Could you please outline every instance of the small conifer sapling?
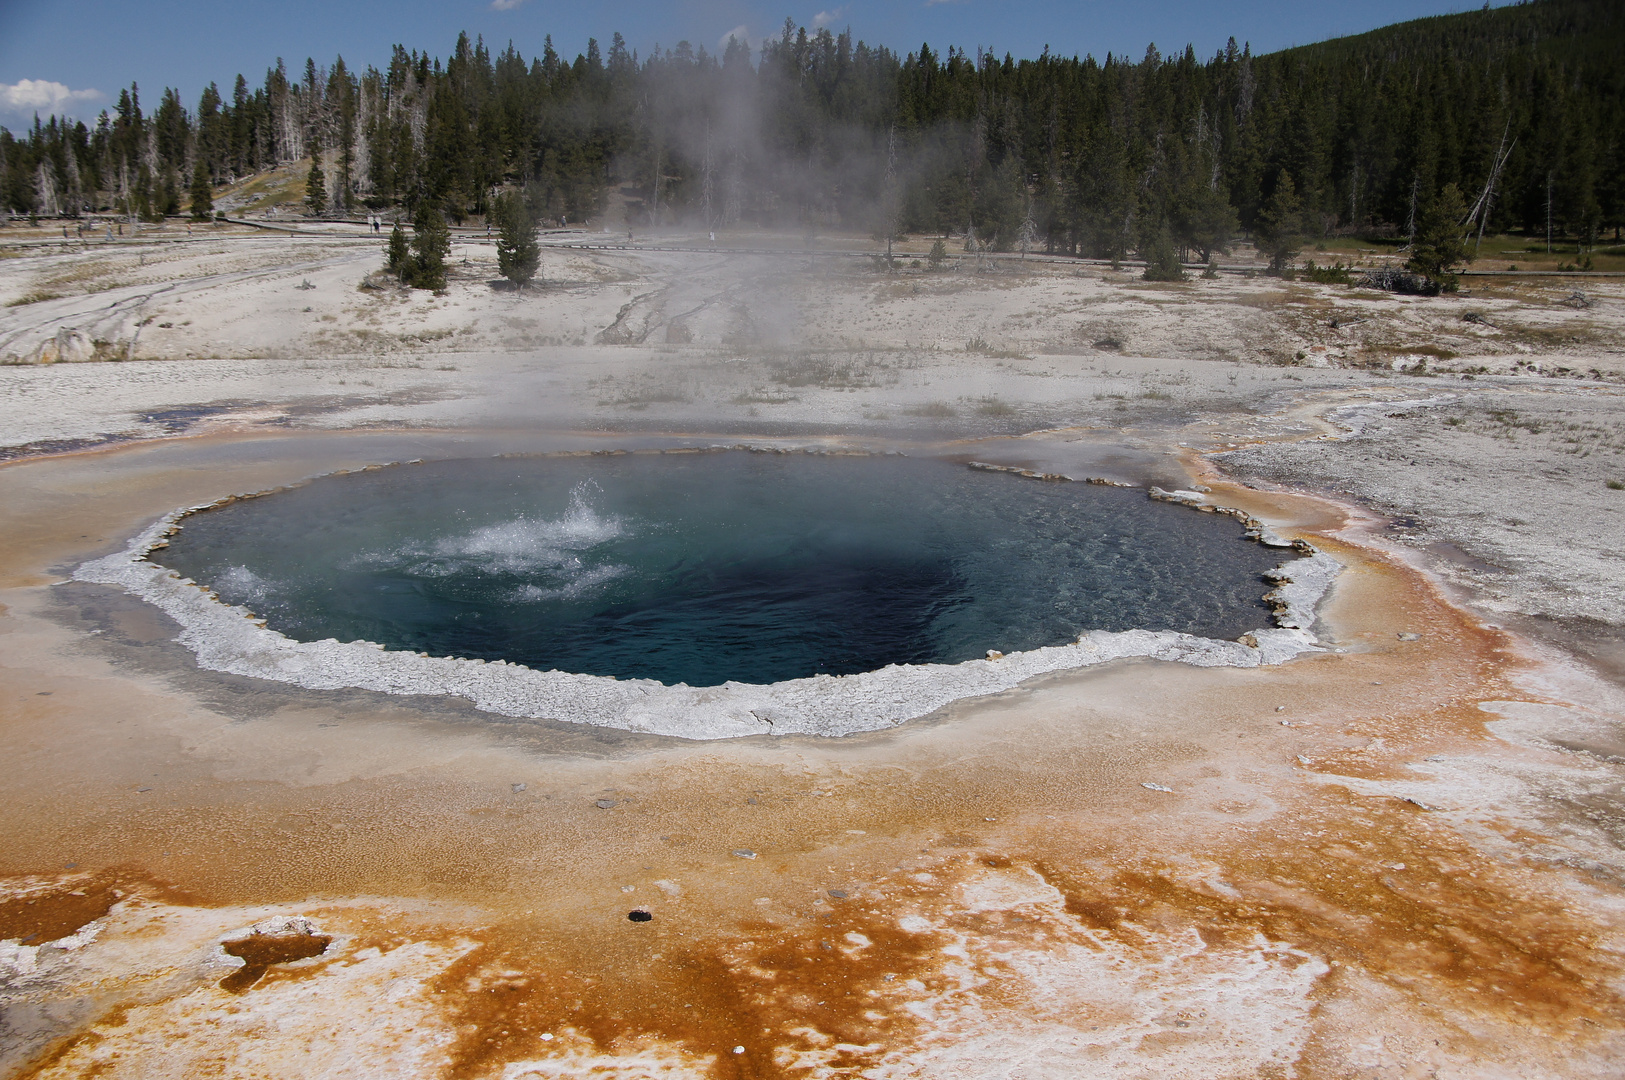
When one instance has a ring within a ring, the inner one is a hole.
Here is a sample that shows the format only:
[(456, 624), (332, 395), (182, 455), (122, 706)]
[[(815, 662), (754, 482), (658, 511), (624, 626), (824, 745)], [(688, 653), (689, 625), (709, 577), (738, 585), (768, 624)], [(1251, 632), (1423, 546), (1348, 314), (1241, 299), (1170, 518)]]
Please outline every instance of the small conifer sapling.
[(414, 262), (407, 235), (400, 223), (396, 222), (391, 232), (386, 249), (386, 271), (405, 284), (410, 286)]
[(497, 245), (499, 271), (518, 288), (523, 289), (535, 275), (539, 264), (539, 250), (534, 219), (521, 198), (511, 193), (505, 193), (496, 200), (495, 209), (499, 230)]
[(441, 292), (447, 288), (446, 256), (450, 253), (450, 233), (443, 214), (438, 208), (425, 201), (420, 206), (414, 219), (414, 234), (412, 239), (413, 267), (411, 284), (415, 287)]

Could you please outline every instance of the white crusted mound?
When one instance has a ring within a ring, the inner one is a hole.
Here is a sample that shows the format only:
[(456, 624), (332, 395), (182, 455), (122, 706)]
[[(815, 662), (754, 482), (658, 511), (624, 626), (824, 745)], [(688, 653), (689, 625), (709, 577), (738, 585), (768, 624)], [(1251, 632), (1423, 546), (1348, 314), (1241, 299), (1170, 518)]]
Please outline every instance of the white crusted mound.
[(822, 675), (765, 685), (732, 682), (703, 688), (527, 668), (521, 665), (390, 651), (372, 642), (298, 642), (268, 628), (248, 610), (220, 602), (210, 591), (147, 559), (182, 518), (200, 507), (177, 510), (141, 533), (122, 552), (85, 563), (74, 572), (74, 580), (120, 586), (161, 609), (183, 626), (179, 640), (193, 651), (204, 669), (275, 680), (311, 689), (356, 688), (396, 694), (458, 695), (485, 711), (513, 717), (557, 720), (693, 739), (730, 738), (768, 733), (837, 736), (888, 728), (928, 714), (953, 701), (1008, 690), (1037, 675), (1137, 657), (1213, 666), (1251, 667), (1279, 663), (1318, 647), (1311, 628), (1316, 606), (1342, 567), (1324, 552), (1293, 561), (1271, 573), (1278, 587), (1265, 598), (1277, 607), (1276, 627), (1254, 631), (1233, 642), (1165, 631), (1087, 632), (1076, 643), (955, 664), (897, 665), (849, 676)]

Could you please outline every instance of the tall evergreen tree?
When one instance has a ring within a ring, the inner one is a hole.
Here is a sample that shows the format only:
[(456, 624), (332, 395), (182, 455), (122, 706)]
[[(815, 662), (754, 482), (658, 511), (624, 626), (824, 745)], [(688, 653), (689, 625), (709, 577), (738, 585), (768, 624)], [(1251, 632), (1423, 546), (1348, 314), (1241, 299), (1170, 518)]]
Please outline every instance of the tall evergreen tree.
[(165, 165), (162, 171), (154, 217), (161, 220), (164, 216), (177, 214), (180, 209), (180, 185), (173, 166)]
[(191, 217), (193, 221), (207, 221), (213, 218), (212, 188), (207, 165), (200, 157), (194, 170), (190, 191)]
[[(1178, 250), (1212, 258), (1240, 227), (1262, 237), (1365, 233), (1416, 238), (1437, 196), (1450, 184), (1474, 197), (1500, 163), (1488, 229), (1552, 230), (1554, 246), (1588, 246), (1625, 226), (1625, 8), (1615, 0), (1534, 0), (1457, 15), (1434, 17), (1264, 56), (1231, 45), (1204, 63), (1190, 49), (1141, 59), (1043, 56), (1027, 60), (924, 46), (906, 54), (794, 23), (756, 51), (733, 40), (718, 58), (684, 44), (639, 58), (621, 39), (568, 60), (547, 43), (534, 61), (461, 37), (449, 58), (398, 48), (383, 70), (307, 64), (301, 81), (278, 60), (257, 88), (239, 76), (227, 102), (211, 83), (190, 115), (171, 89), (148, 117), (132, 84), (93, 126), (50, 121), (0, 136), (0, 201), (16, 212), (71, 212), (83, 205), (148, 215), (177, 211), (199, 159), (214, 182), (306, 158), (320, 172), (319, 139), (335, 172), (321, 178), (321, 208), (345, 210), (350, 197), (413, 214), (427, 200), (454, 217), (487, 211), (490, 192), (520, 188), (536, 213), (578, 221), (600, 214), (608, 191), (631, 187), (646, 214), (726, 228), (742, 223), (871, 231), (961, 235), (977, 249), (1019, 247), (1034, 232), (1048, 251), (1109, 258), (1157, 245), (1164, 225)], [(1290, 175), (1299, 213), (1283, 234), (1276, 177)]]
[(1269, 259), (1269, 272), (1278, 275), (1286, 273), (1302, 247), (1303, 218), (1302, 207), (1291, 175), (1284, 172), (1278, 177), (1274, 191), (1260, 211), (1255, 229), (1255, 240), (1258, 251)]
[(338, 159), (338, 170), (331, 201), (334, 209), (342, 213), (351, 209), (354, 183), (355, 89), (350, 73), (341, 56), (335, 62), (328, 81), (329, 97), (336, 115)]
[(1458, 188), (1453, 183), (1447, 185), (1430, 203), (1421, 217), (1407, 268), (1423, 274), (1433, 288), (1454, 291), (1457, 278), (1449, 271), (1467, 261), (1466, 222), (1468, 208)]
[(309, 142), (311, 165), (306, 177), (305, 188), (305, 202), (312, 216), (321, 216), (327, 208), (327, 197), (324, 172), (321, 167), (321, 146), (318, 138), (313, 134)]

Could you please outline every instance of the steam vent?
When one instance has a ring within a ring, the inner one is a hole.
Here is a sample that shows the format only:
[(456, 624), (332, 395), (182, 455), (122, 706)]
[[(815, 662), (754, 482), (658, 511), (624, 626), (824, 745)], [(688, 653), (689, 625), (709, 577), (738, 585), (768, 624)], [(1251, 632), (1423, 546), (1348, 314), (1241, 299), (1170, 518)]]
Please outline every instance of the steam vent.
[(1107, 29), (1087, 5), (1042, 13), (973, 3), (834, 9), (778, 30), (751, 13), (625, 2), (582, 13), (517, 2), (473, 5), (450, 52), (424, 51), (444, 22), (413, 1), (390, 8), (393, 50), (352, 44), (346, 12), (280, 20), (285, 59), (233, 26), (107, 7), (78, 35), (35, 0), (10, 13), (5, 44), (32, 66), (0, 65), (0, 1080), (1403, 1080), (1611, 1080), (1625, 1074), (1625, 215), (1615, 178), (1625, 174), (1625, 7), (1593, 0), (1536, 0), (1373, 28), (1370, 13), (1220, 11), (1216, 32), (1141, 6)]

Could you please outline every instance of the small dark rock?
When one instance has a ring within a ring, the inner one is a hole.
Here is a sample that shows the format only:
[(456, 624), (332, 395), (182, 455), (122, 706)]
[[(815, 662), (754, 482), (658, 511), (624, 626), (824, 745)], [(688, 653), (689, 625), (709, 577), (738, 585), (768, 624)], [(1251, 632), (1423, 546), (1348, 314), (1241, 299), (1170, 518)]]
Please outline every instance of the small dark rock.
[(600, 799), (595, 802), (595, 806), (601, 809), (610, 809), (616, 807), (618, 804), (616, 800), (608, 799)]
[(628, 913), (628, 919), (633, 922), (640, 923), (645, 923), (653, 920), (653, 915), (649, 911), (642, 909), (634, 909)]

